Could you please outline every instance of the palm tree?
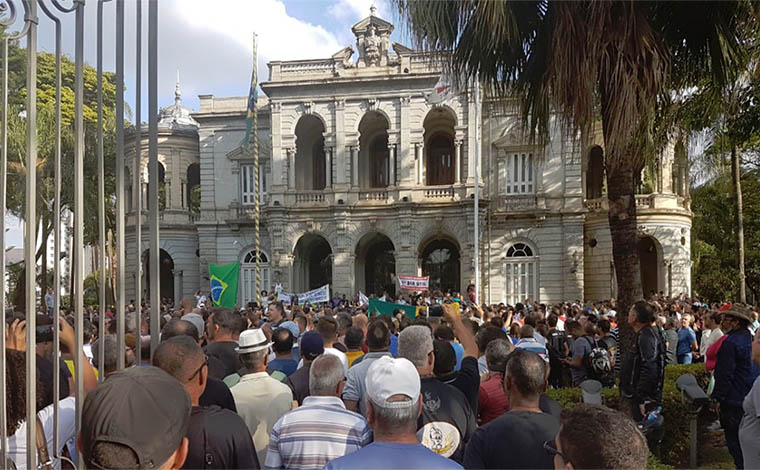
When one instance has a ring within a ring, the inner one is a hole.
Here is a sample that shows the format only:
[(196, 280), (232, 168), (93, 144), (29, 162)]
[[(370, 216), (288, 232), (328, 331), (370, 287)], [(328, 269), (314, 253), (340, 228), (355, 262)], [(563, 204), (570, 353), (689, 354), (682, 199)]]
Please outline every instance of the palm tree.
[[(597, 119), (601, 120), (604, 141), (609, 203), (608, 214), (618, 286), (618, 311), (624, 315), (641, 292), (637, 239), (635, 185), (654, 143), (655, 121), (658, 104), (670, 100), (669, 91), (682, 89), (706, 76), (721, 86), (729, 81), (743, 55), (737, 25), (752, 14), (754, 6), (747, 1), (684, 2), (608, 1), (414, 0), (393, 0), (417, 45), (424, 50), (441, 53), (444, 65), (456, 81), (479, 79), (486, 89), (500, 97), (521, 97), (523, 118), (533, 136), (546, 134), (551, 113), (558, 112), (575, 132), (586, 132)], [(624, 320), (621, 324), (621, 350), (629, 351), (633, 332)]]

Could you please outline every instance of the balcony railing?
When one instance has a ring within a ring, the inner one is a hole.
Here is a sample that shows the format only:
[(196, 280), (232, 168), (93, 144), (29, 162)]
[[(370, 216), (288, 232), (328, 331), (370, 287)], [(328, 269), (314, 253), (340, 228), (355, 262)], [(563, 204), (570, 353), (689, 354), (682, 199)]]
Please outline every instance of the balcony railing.
[(536, 196), (532, 194), (528, 195), (523, 195), (501, 196), (495, 202), (495, 210), (509, 212), (517, 212), (534, 211), (537, 207)]
[(425, 188), (424, 192), (425, 198), (432, 199), (443, 199), (448, 198), (453, 199), (455, 194), (455, 189), (451, 186), (436, 186)]
[[(666, 194), (652, 193), (654, 194), (635, 195), (635, 202), (637, 211), (662, 210), (690, 210), (688, 199), (681, 196), (677, 196), (672, 194)], [(609, 201), (607, 197), (584, 200), (584, 207), (591, 212), (603, 212), (609, 210)]]
[(322, 189), (317, 191), (303, 191), (296, 193), (296, 203), (321, 203), (325, 202), (325, 193)]
[(389, 194), (387, 190), (373, 190), (371, 191), (363, 191), (359, 193), (359, 201), (384, 201), (389, 198)]

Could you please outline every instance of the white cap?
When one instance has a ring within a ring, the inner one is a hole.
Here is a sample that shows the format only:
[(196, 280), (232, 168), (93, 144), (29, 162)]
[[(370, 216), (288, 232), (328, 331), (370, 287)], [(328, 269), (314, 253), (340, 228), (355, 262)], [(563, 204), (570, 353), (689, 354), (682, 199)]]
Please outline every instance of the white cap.
[(416, 402), (419, 397), (421, 388), (419, 375), (415, 367), (409, 360), (402, 358), (393, 358), (386, 355), (377, 359), (370, 365), (365, 380), (367, 395), (374, 405), (385, 408), (407, 407), (409, 402), (401, 401), (388, 401), (389, 398), (395, 395), (404, 395)]

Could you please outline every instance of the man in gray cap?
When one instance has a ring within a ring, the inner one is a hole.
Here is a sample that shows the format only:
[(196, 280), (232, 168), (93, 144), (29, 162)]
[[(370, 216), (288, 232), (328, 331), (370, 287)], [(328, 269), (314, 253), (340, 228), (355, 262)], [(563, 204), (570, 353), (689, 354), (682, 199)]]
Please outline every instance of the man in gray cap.
[(191, 402), (189, 395), (181, 384), (159, 368), (149, 366), (126, 369), (115, 373), (88, 395), (83, 405), (82, 426), (78, 442), (85, 468), (141, 468), (178, 469), (182, 467), (188, 452), (188, 441), (185, 437), (190, 422)]

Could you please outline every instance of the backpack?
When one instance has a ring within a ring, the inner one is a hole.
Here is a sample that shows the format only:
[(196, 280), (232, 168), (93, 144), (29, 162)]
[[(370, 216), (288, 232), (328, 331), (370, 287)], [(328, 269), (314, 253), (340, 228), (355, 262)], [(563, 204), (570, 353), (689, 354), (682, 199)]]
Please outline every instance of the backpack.
[(546, 345), (549, 353), (550, 358), (552, 362), (558, 362), (565, 358), (566, 356), (564, 352), (563, 346), (568, 341), (564, 332), (558, 330), (554, 330), (549, 333), (549, 337)]
[(611, 358), (608, 350), (594, 339), (586, 336), (584, 338), (590, 343), (592, 349), (584, 357), (584, 363), (589, 378), (600, 381), (604, 386), (611, 386), (614, 382), (614, 378)]

